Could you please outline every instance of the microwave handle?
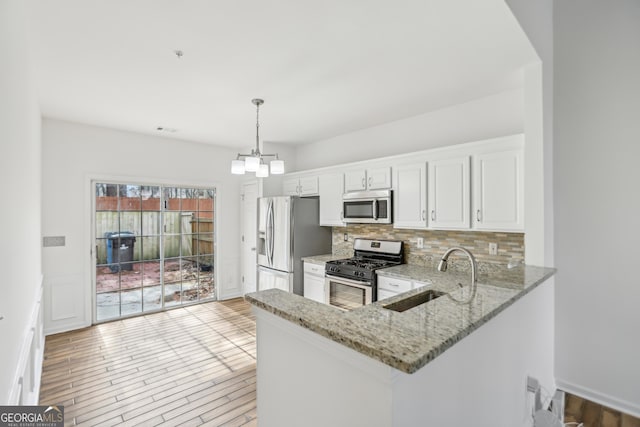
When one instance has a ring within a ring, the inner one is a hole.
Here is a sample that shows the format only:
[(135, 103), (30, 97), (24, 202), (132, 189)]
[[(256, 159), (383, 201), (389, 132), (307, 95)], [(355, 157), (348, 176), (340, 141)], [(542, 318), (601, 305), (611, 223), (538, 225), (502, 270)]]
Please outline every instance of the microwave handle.
[(372, 203), (373, 203), (373, 219), (376, 220), (378, 219), (378, 200), (376, 199), (374, 199)]

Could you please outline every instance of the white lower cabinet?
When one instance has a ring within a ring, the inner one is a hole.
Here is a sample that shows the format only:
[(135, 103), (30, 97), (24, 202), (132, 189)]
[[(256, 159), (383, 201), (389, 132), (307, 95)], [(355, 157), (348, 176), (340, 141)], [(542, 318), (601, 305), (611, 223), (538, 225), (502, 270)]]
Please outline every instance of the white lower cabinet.
[(414, 281), (410, 280), (378, 275), (377, 278), (377, 299), (378, 301), (395, 296), (413, 289), (428, 286), (432, 284), (429, 280), (421, 281)]
[(318, 263), (304, 262), (304, 285), (303, 296), (305, 297), (321, 303), (327, 303), (326, 298), (324, 273), (325, 271), (325, 263)]
[(377, 276), (377, 283), (378, 301), (397, 295), (401, 293), (406, 292), (412, 289), (412, 281), (408, 280), (400, 279), (384, 276)]

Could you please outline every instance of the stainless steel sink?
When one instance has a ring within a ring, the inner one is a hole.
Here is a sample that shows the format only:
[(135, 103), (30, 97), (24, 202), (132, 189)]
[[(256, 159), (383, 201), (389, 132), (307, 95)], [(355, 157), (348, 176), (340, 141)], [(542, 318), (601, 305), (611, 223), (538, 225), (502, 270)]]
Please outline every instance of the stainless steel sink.
[(398, 312), (403, 312), (410, 309), (433, 300), (444, 295), (444, 292), (437, 291), (430, 289), (415, 295), (390, 304), (383, 305), (383, 308), (391, 310)]

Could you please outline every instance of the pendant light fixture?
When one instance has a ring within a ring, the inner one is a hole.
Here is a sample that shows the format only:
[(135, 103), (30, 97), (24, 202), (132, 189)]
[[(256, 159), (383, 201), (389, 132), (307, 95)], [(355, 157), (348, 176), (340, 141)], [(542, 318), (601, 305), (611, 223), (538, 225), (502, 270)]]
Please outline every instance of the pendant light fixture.
[[(256, 148), (252, 150), (250, 154), (244, 154), (238, 153), (237, 158), (231, 162), (231, 173), (241, 175), (247, 172), (255, 172), (256, 177), (269, 177), (269, 169), (271, 169), (271, 174), (284, 174), (284, 161), (279, 159), (278, 154), (264, 154), (260, 152), (259, 145), (259, 108), (265, 101), (261, 99), (253, 99), (252, 102), (256, 107)], [(270, 161), (270, 168), (265, 162), (265, 158), (273, 157), (274, 159)]]

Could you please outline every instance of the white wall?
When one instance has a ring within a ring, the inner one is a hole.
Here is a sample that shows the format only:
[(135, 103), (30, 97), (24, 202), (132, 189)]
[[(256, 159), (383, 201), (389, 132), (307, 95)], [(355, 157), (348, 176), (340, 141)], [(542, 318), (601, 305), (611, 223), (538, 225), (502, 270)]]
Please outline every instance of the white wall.
[(555, 2), (555, 147), (554, 158), (557, 288), (557, 378), (560, 386), (592, 399), (640, 416), (640, 278), (638, 274), (640, 193), (640, 169), (638, 165), (640, 153), (640, 3), (636, 0), (618, 0), (607, 2), (592, 0), (562, 0)]
[(525, 152), (527, 177), (525, 194), (527, 198), (525, 247), (529, 248), (536, 247), (535, 253), (531, 254), (528, 250), (527, 262), (549, 266), (554, 266), (553, 141), (553, 90), (554, 86), (553, 75), (554, 58), (553, 39), (553, 0), (505, 0), (535, 49), (541, 61), (541, 64), (532, 64), (525, 69), (525, 123), (526, 145)]
[(522, 89), (515, 89), (433, 112), (369, 128), (302, 146), (297, 149), (296, 164), (298, 171), (342, 163), (364, 160), (467, 142), (514, 134), (523, 133), (523, 112), (524, 102)]
[(43, 199), (43, 235), (66, 236), (66, 247), (46, 248), (43, 254), (43, 269), (45, 280), (45, 324), (47, 333), (82, 327), (91, 323), (92, 293), (92, 274), (89, 250), (91, 246), (91, 190), (89, 184), (91, 177), (102, 179), (122, 179), (134, 182), (167, 183), (187, 185), (209, 185), (217, 188), (217, 285), (222, 298), (241, 295), (239, 276), (239, 238), (240, 178), (230, 174), (230, 160), (237, 154), (233, 150), (214, 146), (47, 119), (43, 123)]
[(26, 362), (24, 358), (29, 352), (30, 342), (25, 342), (33, 325), (32, 317), (39, 298), (41, 279), (40, 220), (40, 199), (41, 195), (40, 162), (41, 155), (40, 138), (40, 115), (28, 57), (25, 2), (18, 0), (2, 0), (0, 4), (0, 68), (0, 176), (3, 184), (0, 214), (1, 231), (0, 258), (0, 317), (0, 342), (2, 346), (0, 353), (0, 405), (16, 403), (16, 382)]

